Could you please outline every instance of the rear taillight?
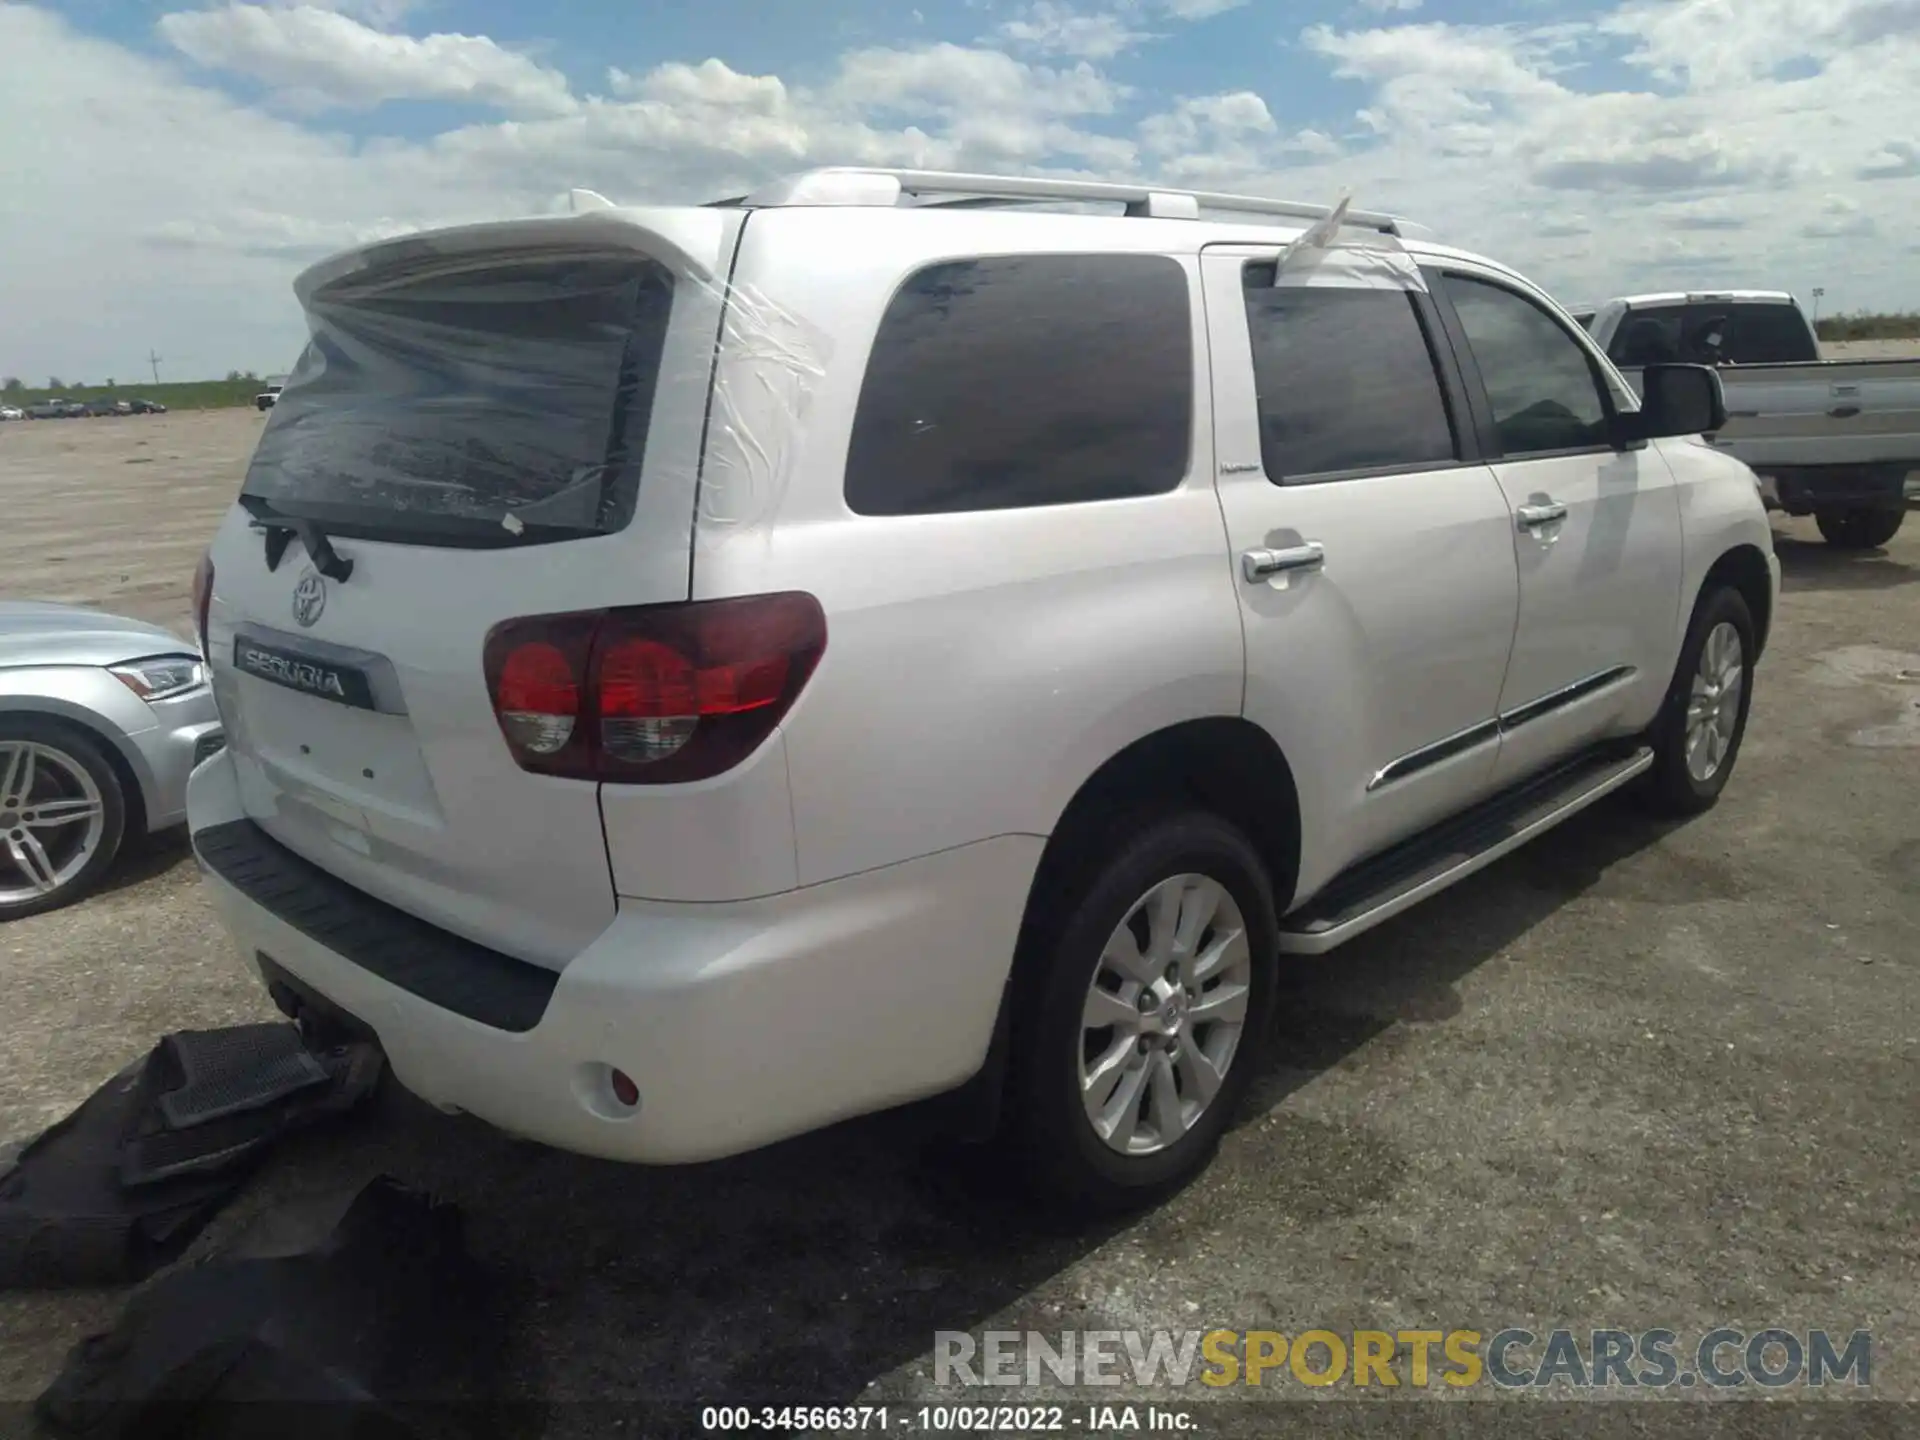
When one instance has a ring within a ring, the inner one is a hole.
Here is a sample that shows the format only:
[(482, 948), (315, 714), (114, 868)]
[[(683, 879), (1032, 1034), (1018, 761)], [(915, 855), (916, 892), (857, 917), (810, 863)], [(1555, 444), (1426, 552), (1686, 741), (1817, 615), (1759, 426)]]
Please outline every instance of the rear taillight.
[(805, 593), (783, 594), (516, 619), (494, 626), (484, 646), (485, 675), (500, 729), (517, 764), (529, 771), (620, 783), (659, 784), (700, 780), (731, 769), (766, 740), (800, 694), (825, 649), (827, 623), (817, 600)]
[(203, 553), (195, 569), (192, 586), (192, 601), (196, 634), (203, 658), (210, 659), (208, 651), (208, 637), (210, 602), (213, 589), (214, 572), (209, 551)]

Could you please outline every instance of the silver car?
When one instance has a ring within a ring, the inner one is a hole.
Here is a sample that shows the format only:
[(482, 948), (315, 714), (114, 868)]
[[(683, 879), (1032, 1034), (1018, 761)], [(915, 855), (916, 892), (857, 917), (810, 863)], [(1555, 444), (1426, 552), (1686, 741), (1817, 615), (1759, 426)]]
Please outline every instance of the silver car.
[(0, 922), (70, 903), (90, 891), (110, 868), (124, 841), (180, 824), (185, 818), (184, 788), (192, 766), (221, 748), (222, 733), (206, 668), (195, 645), (156, 625), (71, 606), (34, 602), (0, 602)]

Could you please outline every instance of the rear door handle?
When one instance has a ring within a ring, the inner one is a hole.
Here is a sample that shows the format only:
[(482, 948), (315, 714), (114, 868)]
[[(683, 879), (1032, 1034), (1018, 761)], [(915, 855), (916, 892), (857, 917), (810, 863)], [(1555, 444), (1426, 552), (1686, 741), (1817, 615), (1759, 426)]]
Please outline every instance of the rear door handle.
[(1242, 558), (1243, 575), (1248, 582), (1255, 582), (1286, 571), (1319, 569), (1323, 564), (1325, 557), (1324, 547), (1319, 541), (1308, 541), (1298, 546), (1276, 549), (1255, 549), (1244, 552)]
[(1544, 504), (1518, 506), (1516, 513), (1519, 529), (1530, 530), (1565, 519), (1569, 512), (1565, 503), (1552, 502)]

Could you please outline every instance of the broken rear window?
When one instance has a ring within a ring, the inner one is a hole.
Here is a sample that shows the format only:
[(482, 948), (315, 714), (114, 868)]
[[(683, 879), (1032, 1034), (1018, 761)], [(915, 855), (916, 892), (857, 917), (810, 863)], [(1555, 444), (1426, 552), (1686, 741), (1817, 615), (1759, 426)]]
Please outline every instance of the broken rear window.
[(656, 262), (636, 258), (508, 259), (423, 274), (352, 276), (317, 290), (308, 300), (309, 344), (276, 403), (250, 465), (243, 492), (286, 514), (320, 521), (339, 533), (438, 544), (512, 544), (608, 533), (631, 519), (673, 293), (672, 274)]

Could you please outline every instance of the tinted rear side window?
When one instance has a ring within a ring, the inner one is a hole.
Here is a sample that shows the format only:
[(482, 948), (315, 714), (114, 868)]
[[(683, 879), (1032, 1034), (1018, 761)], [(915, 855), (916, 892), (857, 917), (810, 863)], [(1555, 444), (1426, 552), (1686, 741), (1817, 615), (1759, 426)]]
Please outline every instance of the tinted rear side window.
[(1819, 359), (1817, 346), (1804, 319), (1794, 307), (1783, 304), (1750, 304), (1736, 307), (1733, 316), (1733, 338), (1728, 358), (1735, 364), (1790, 363), (1810, 362)]
[(645, 259), (514, 260), (509, 256), (492, 265), (417, 275), (354, 277), (316, 292), (307, 302), (310, 342), (279, 396), (249, 468), (243, 493), (290, 514), (332, 523), (352, 533), (442, 544), (502, 544), (597, 534), (622, 527), (631, 516), (673, 294), (671, 272)]
[(844, 494), (851, 509), (869, 515), (953, 512), (1088, 502), (1163, 492), (1178, 486), (1190, 464), (1194, 365), (1187, 276), (1177, 262), (1159, 255), (999, 257), (935, 264), (912, 275), (893, 298), (880, 324), (866, 373), (850, 444)]
[(1243, 289), (1252, 347), (1264, 469), (1272, 481), (1335, 472), (1445, 463), (1456, 457), (1455, 441), (1431, 351), (1410, 294), (1404, 291), (1312, 286), (1275, 287), (1272, 263), (1254, 263), (1243, 270)]

